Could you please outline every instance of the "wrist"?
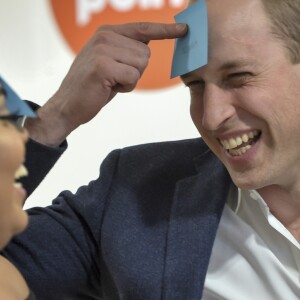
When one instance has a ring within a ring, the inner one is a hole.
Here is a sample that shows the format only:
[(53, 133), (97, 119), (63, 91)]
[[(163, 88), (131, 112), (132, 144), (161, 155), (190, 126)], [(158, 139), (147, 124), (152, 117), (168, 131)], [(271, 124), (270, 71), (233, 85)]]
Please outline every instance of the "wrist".
[(30, 138), (39, 143), (52, 147), (57, 147), (63, 143), (67, 136), (71, 133), (73, 129), (68, 127), (68, 124), (65, 120), (64, 116), (61, 114), (59, 109), (49, 101), (45, 106), (40, 108), (36, 112), (38, 117), (34, 118), (27, 118), (25, 121), (24, 126), (29, 132)]

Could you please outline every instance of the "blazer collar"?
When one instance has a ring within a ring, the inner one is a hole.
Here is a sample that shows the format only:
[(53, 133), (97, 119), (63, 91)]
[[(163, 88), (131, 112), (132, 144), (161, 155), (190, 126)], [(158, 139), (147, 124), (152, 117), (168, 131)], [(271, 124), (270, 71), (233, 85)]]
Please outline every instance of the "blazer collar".
[(202, 291), (204, 283), (212, 248), (219, 222), (227, 197), (231, 181), (230, 177), (223, 165), (209, 149), (205, 145), (201, 145), (203, 148), (203, 154), (195, 160), (195, 165), (198, 173), (194, 176), (181, 180), (177, 183), (169, 224), (166, 254), (166, 260), (164, 276), (162, 299), (168, 300), (187, 299), (192, 300), (201, 299)]

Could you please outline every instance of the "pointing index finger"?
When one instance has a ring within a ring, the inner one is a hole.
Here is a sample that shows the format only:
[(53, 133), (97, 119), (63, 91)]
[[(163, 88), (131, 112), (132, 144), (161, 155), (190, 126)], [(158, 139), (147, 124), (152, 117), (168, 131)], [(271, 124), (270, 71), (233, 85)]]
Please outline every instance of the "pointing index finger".
[(137, 22), (135, 23), (130, 23), (118, 25), (105, 25), (101, 27), (101, 30), (109, 30), (114, 32), (139, 41), (144, 42), (148, 42), (151, 40), (172, 39), (181, 37), (185, 35), (187, 31), (187, 24), (180, 24), (172, 23), (168, 24), (164, 23), (142, 22)]

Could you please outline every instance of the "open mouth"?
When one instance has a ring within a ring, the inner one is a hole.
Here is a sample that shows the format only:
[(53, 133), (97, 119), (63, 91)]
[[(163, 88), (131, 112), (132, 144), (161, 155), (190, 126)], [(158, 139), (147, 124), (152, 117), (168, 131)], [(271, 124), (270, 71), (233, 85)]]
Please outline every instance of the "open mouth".
[(252, 148), (252, 147), (257, 141), (260, 137), (261, 136), (261, 132), (257, 130), (253, 130), (255, 131), (248, 132), (234, 138), (231, 138), (227, 140), (222, 140), (220, 141), (223, 146), (230, 155), (235, 156), (240, 156), (244, 154)]
[(23, 177), (28, 176), (28, 172), (25, 166), (22, 164), (17, 170), (15, 174), (15, 179), (14, 186), (18, 188), (22, 187), (22, 185), (18, 180)]

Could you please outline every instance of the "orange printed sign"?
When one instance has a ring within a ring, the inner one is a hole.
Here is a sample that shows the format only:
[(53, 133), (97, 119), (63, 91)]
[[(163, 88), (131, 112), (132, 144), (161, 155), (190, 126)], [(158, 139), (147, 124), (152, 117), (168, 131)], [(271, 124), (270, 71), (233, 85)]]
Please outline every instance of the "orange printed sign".
[[(101, 24), (118, 24), (132, 22), (156, 22), (169, 23), (174, 22), (174, 16), (186, 7), (187, 0), (62, 0), (50, 0), (56, 20), (65, 38), (73, 51), (77, 54), (81, 48), (94, 33)], [(151, 49), (151, 56), (149, 65), (138, 84), (137, 88), (146, 90), (164, 88), (180, 83), (178, 78), (170, 79), (170, 74), (172, 58), (174, 47), (174, 40), (165, 40), (163, 41), (152, 41), (149, 45)]]

